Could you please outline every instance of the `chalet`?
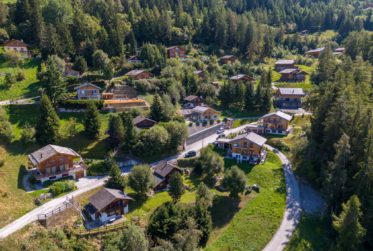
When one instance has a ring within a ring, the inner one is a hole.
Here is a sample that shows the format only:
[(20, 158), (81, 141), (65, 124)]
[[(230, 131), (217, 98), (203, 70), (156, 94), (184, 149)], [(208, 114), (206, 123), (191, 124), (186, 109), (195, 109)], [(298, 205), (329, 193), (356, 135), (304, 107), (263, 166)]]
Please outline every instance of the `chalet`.
[(279, 72), (285, 69), (289, 69), (298, 68), (295, 66), (295, 62), (294, 60), (290, 60), (280, 59), (282, 60), (278, 60), (275, 64), (275, 70)]
[(29, 50), (28, 49), (28, 45), (26, 44), (21, 40), (11, 39), (13, 40), (6, 41), (4, 44), (4, 50), (7, 51), (12, 51), (17, 52), (23, 56), (25, 58), (30, 58), (31, 56), (31, 54)]
[(311, 50), (307, 51), (306, 54), (306, 55), (316, 58), (318, 58), (325, 49), (325, 47), (320, 47), (322, 48), (318, 48)]
[(201, 70), (197, 70), (193, 72), (195, 75), (201, 78), (205, 78), (205, 75), (203, 71)]
[(162, 190), (167, 188), (170, 177), (176, 172), (182, 173), (181, 172), (181, 170), (175, 165), (167, 161), (161, 161), (160, 163), (156, 165), (153, 169), (154, 183), (153, 189), (156, 191)]
[(137, 116), (137, 117), (133, 119), (133, 123), (137, 128), (142, 129), (148, 129), (154, 126), (157, 122), (149, 118), (148, 118), (141, 116)]
[(219, 57), (219, 62), (222, 64), (232, 64), (236, 62), (237, 60), (237, 58), (233, 55), (226, 55), (224, 56), (220, 58)]
[(130, 56), (127, 61), (130, 63), (134, 63), (132, 64), (137, 63), (142, 63), (142, 60), (140, 59), (136, 56)]
[(148, 71), (144, 70), (132, 70), (126, 74), (124, 75), (134, 80), (146, 79), (151, 78), (152, 74)]
[(83, 84), (78, 86), (74, 88), (76, 90), (77, 94), (77, 99), (81, 100), (82, 99), (95, 100), (99, 100), (101, 97), (100, 92), (101, 88), (97, 86), (90, 83), (85, 83)]
[(123, 85), (117, 84), (109, 88), (108, 92), (102, 93), (102, 96), (104, 100), (114, 100), (129, 99), (133, 99), (137, 98), (137, 93), (136, 89), (130, 86), (126, 85)]
[(301, 82), (305, 81), (306, 75), (309, 74), (304, 71), (300, 70), (297, 68), (288, 68), (290, 69), (285, 69), (279, 72), (281, 75), (280, 81), (287, 82)]
[(67, 177), (71, 177), (75, 179), (78, 179), (86, 176), (86, 170), (87, 168), (81, 156), (73, 150), (69, 148), (53, 145), (48, 145), (28, 155), (28, 169), (32, 171), (34, 176), (36, 180), (42, 183), (49, 180), (56, 180)]
[(115, 189), (103, 188), (97, 192), (89, 198), (89, 203), (85, 207), (86, 212), (88, 213), (93, 221), (99, 221), (102, 223), (107, 223), (110, 219), (115, 218), (124, 214), (128, 213), (129, 209), (128, 206), (130, 201), (134, 200), (122, 191)]
[(296, 109), (301, 107), (302, 105), (302, 99), (305, 95), (305, 94), (302, 88), (278, 88), (278, 89), (275, 95), (275, 105), (280, 108), (287, 109)]
[(230, 76), (230, 80), (234, 82), (243, 82), (241, 83), (247, 82), (251, 82), (256, 80), (254, 78), (244, 74), (239, 74), (231, 77)]
[(169, 47), (166, 49), (168, 58), (176, 58), (185, 59), (186, 57), (186, 51), (184, 47), (182, 46), (171, 46), (173, 47)]
[(292, 116), (285, 113), (281, 111), (278, 111), (264, 115), (261, 119), (266, 134), (272, 134), (287, 135), (289, 132), (289, 122), (292, 120)]
[(343, 47), (339, 47), (341, 48), (336, 48), (333, 53), (333, 55), (339, 56), (340, 55), (344, 54), (345, 50), (345, 48)]
[(253, 132), (249, 132), (251, 133), (239, 135), (232, 139), (222, 138), (216, 141), (218, 147), (228, 149), (228, 156), (229, 156), (235, 159), (239, 162), (246, 161), (252, 164), (256, 164), (260, 162), (265, 156), (264, 145), (266, 143), (267, 139)]
[(67, 77), (74, 77), (78, 78), (82, 75), (81, 74), (80, 72), (73, 69), (71, 65), (67, 64), (65, 66), (64, 72), (64, 76)]
[(125, 100), (119, 99), (121, 100), (115, 99), (110, 99), (108, 100), (104, 100), (103, 109), (106, 110), (115, 112), (120, 111), (125, 111), (130, 109), (135, 108), (146, 110), (150, 107), (149, 106), (145, 100), (139, 99), (133, 99)]
[(192, 108), (197, 106), (201, 105), (202, 101), (203, 100), (199, 97), (195, 95), (191, 95), (186, 97), (185, 97), (183, 101), (184, 101), (185, 106), (188, 106)]
[(209, 107), (205, 106), (196, 106), (196, 107), (188, 111), (190, 111), (190, 112), (186, 117), (192, 121), (196, 122), (200, 122), (213, 120), (217, 120), (220, 113), (217, 111)]

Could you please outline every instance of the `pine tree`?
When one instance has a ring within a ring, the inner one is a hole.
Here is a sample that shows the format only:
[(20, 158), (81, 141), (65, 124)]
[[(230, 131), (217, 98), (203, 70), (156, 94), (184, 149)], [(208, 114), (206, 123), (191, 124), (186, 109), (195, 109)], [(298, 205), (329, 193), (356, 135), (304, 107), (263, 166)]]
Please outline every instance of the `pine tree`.
[(150, 118), (156, 121), (162, 121), (164, 116), (164, 111), (162, 102), (158, 94), (156, 94), (153, 99), (153, 102), (150, 108)]
[(248, 111), (252, 111), (255, 107), (255, 103), (254, 88), (252, 83), (249, 83), (246, 88), (245, 94), (244, 96), (244, 100), (245, 110)]
[(114, 115), (110, 117), (108, 129), (109, 139), (112, 145), (112, 146), (116, 147), (122, 143), (123, 143), (124, 139), (124, 128), (122, 120), (119, 116), (115, 115)]
[(179, 200), (184, 192), (184, 187), (183, 180), (179, 172), (175, 172), (175, 173), (171, 175), (169, 182), (169, 188), (168, 192), (171, 197), (173, 200), (175, 202)]
[(105, 186), (109, 188), (123, 190), (125, 187), (126, 186), (125, 181), (121, 174), (121, 171), (116, 162), (112, 154), (109, 154), (105, 159), (105, 165), (107, 170), (109, 170), (109, 178), (106, 183)]
[(343, 251), (351, 251), (360, 250), (362, 240), (365, 235), (366, 231), (362, 225), (361, 226), (360, 220), (362, 217), (362, 213), (360, 207), (360, 203), (359, 198), (354, 194), (347, 202), (342, 204), (342, 212), (338, 217), (334, 215), (333, 218), (333, 227), (338, 233), (337, 241), (336, 245), (338, 250)]
[(41, 100), (41, 104), (40, 109), (39, 118), (36, 125), (36, 132), (35, 136), (38, 143), (41, 144), (46, 144), (55, 143), (59, 136), (59, 118), (52, 105), (52, 104), (47, 95), (42, 95)]
[(84, 125), (86, 134), (91, 138), (94, 139), (98, 137), (100, 132), (100, 127), (101, 125), (99, 117), (99, 113), (95, 104), (91, 103), (90, 102), (87, 106), (87, 110), (85, 116)]
[(343, 200), (343, 196), (346, 190), (347, 174), (347, 169), (350, 158), (351, 153), (349, 141), (349, 137), (344, 133), (338, 142), (334, 147), (336, 152), (333, 161), (329, 162), (328, 167), (326, 170), (325, 184), (324, 185), (326, 193), (325, 193), (328, 197), (330, 208), (331, 206), (332, 211), (335, 211), (337, 205), (340, 205)]
[(62, 99), (63, 96), (66, 92), (66, 86), (62, 78), (62, 74), (60, 73), (64, 70), (62, 69), (58, 69), (61, 68), (65, 67), (58, 62), (62, 59), (60, 59), (56, 56), (49, 56), (47, 61), (46, 64), (46, 71), (43, 75), (43, 80), (46, 92), (46, 93), (50, 98), (52, 103), (55, 104)]
[(129, 113), (122, 113), (121, 116), (123, 122), (124, 128), (124, 136), (123, 149), (127, 152), (131, 152), (134, 145), (135, 145), (137, 137), (137, 132), (135, 127), (133, 123), (132, 115)]

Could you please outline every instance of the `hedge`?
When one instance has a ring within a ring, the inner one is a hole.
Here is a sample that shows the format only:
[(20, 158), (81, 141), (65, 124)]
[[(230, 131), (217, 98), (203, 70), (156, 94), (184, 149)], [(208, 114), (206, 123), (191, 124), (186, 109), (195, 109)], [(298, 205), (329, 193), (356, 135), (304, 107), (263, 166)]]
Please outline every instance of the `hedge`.
[(103, 100), (76, 100), (73, 99), (69, 100), (64, 100), (59, 103), (59, 108), (72, 109), (86, 109), (88, 104), (92, 104), (96, 105), (97, 109), (102, 109), (103, 107)]
[(177, 162), (178, 166), (181, 167), (194, 167), (196, 163), (197, 159), (198, 158), (184, 158), (182, 159), (178, 159)]
[(78, 189), (77, 188), (74, 181), (69, 180), (67, 181), (58, 181), (53, 183), (49, 188), (49, 192), (53, 194), (55, 196), (57, 196), (63, 193), (71, 191)]

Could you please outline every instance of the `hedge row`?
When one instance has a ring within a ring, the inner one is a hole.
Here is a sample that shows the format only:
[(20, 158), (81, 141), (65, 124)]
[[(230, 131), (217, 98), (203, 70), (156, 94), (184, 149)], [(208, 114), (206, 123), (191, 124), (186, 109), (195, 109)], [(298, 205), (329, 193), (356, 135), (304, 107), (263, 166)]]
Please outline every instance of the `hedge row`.
[(72, 109), (86, 109), (88, 104), (92, 104), (96, 105), (97, 109), (102, 109), (103, 107), (103, 100), (64, 100), (59, 103), (59, 108)]
[(194, 167), (196, 163), (197, 159), (198, 158), (184, 158), (182, 159), (178, 159), (177, 162), (178, 166), (181, 167)]

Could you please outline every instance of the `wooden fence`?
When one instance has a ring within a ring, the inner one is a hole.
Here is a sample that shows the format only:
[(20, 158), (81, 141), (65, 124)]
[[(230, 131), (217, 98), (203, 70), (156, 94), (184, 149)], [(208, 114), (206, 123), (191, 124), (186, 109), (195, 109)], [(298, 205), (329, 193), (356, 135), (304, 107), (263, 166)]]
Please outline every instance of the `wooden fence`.
[(102, 227), (97, 228), (90, 230), (79, 230), (75, 231), (75, 234), (81, 237), (83, 236), (94, 235), (105, 233), (112, 231), (118, 230), (126, 227), (132, 223), (130, 221), (126, 221), (121, 223), (110, 225), (106, 225)]

